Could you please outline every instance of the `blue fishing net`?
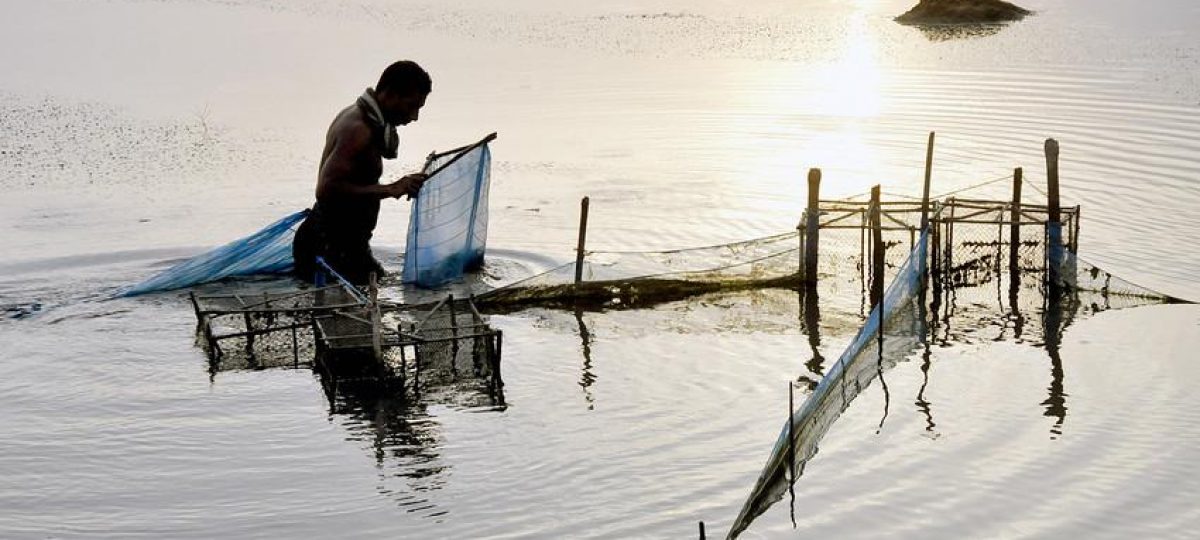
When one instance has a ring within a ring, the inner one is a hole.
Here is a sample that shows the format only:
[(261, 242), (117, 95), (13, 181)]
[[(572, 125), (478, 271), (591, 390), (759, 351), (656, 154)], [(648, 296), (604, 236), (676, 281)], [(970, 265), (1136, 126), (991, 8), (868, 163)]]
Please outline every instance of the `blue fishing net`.
[(287, 216), (251, 235), (192, 258), (118, 293), (117, 296), (125, 297), (188, 287), (229, 277), (262, 274), (281, 274), (291, 272), (294, 265), (292, 246), (295, 230), (308, 214), (308, 209)]
[(431, 156), (424, 170), (430, 176), (414, 201), (409, 223), (402, 276), (404, 282), (428, 288), (436, 287), (461, 279), (465, 273), (482, 266), (486, 244), (488, 215), (487, 208), (491, 158), (487, 143), (494, 138), (494, 134), (478, 143), (452, 151)]

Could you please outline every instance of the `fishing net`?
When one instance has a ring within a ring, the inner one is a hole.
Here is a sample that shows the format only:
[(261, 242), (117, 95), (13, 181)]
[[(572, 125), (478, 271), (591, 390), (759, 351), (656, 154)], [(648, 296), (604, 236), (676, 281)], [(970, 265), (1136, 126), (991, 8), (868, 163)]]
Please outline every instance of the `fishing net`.
[(581, 265), (571, 262), (534, 276), (487, 292), (476, 297), (480, 306), (499, 308), (560, 302), (582, 305), (617, 307), (669, 299), (705, 292), (755, 287), (788, 286), (799, 282), (799, 262), (798, 233), (792, 232), (728, 244), (666, 251), (587, 251)]
[(802, 406), (785, 423), (773, 447), (759, 479), (730, 530), (729, 537), (735, 537), (747, 527), (751, 521), (780, 499), (807, 462), (817, 454), (819, 441), (854, 398), (888, 367), (912, 353), (923, 340), (925, 319), (918, 297), (926, 270), (928, 234), (923, 232), (917, 240), (905, 263), (901, 265), (884, 295), (882, 306), (876, 306), (849, 345)]
[[(782, 497), (818, 451), (819, 441), (855, 398), (888, 368), (932, 346), (1013, 339), (1044, 348), (1055, 363), (1063, 333), (1077, 318), (1105, 310), (1176, 301), (1176, 299), (1111, 275), (1077, 257), (1079, 207), (1062, 209), (1059, 222), (1051, 222), (1045, 205), (1024, 205), (1015, 213), (1008, 202), (950, 198), (933, 204), (929, 230), (916, 235), (919, 214), (902, 203), (882, 204), (885, 281), (890, 283), (880, 308), (873, 308), (841, 356), (813, 388), (807, 401), (785, 422), (759, 478), (729, 532), (731, 539), (741, 533), (754, 519)], [(869, 231), (863, 228), (870, 205), (865, 201), (821, 201), (818, 278), (822, 308), (852, 299), (856, 285), (864, 306), (873, 264), (867, 247)], [(1058, 417), (1057, 427), (1065, 417), (1061, 395), (1052, 390), (1045, 414)], [(896, 248), (910, 244), (911, 251)]]
[(290, 273), (293, 268), (292, 244), (296, 229), (308, 214), (308, 209), (287, 216), (253, 234), (182, 262), (146, 280), (120, 292), (116, 296), (125, 297), (183, 288), (231, 277), (264, 274), (279, 274)]
[(490, 176), (490, 153), (487, 143), (494, 138), (494, 134), (475, 144), (441, 154), (430, 155), (423, 170), (430, 176), (414, 201), (407, 234), (402, 280), (422, 287), (431, 288), (461, 279), (466, 272), (482, 266), (486, 246), (488, 215), (488, 192)]

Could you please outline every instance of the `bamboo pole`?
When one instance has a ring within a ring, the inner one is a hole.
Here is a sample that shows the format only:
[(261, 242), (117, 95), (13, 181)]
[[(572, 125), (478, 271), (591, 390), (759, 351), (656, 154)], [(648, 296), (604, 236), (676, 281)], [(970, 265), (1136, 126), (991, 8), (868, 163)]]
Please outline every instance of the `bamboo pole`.
[(949, 218), (946, 222), (945, 247), (944, 255), (945, 261), (943, 271), (947, 276), (953, 271), (954, 231), (956, 201), (952, 196), (948, 201), (949, 207)]
[(930, 131), (928, 138), (922, 199), (921, 208), (921, 230), (923, 231), (927, 228), (928, 224), (929, 203), (933, 155), (935, 136), (935, 132)]
[(589, 197), (584, 196), (581, 201), (580, 221), (578, 234), (576, 263), (575, 270), (575, 284), (578, 285), (582, 282), (583, 270), (583, 265), (585, 254), (586, 236), (589, 206)]
[(495, 388), (495, 394), (499, 403), (504, 405), (505, 401), (503, 389), (504, 385), (501, 373), (502, 352), (503, 340), (503, 330), (497, 330), (495, 337), (495, 359), (493, 375), (493, 384)]
[(454, 295), (449, 295), (447, 304), (450, 320), (451, 338), (451, 352), (450, 367), (452, 375), (457, 378), (457, 359), (459, 351), (459, 344), (458, 339), (459, 335), (457, 321), (457, 313), (455, 307)]
[(821, 172), (820, 168), (811, 168), (808, 173), (808, 196), (806, 218), (807, 216), (805, 246), (805, 279), (810, 282), (815, 282), (817, 278), (819, 243), (820, 190)]
[(883, 285), (885, 257), (884, 246), (882, 239), (881, 207), (878, 203), (880, 199), (880, 185), (875, 185), (871, 191), (871, 198), (873, 202), (871, 216), (873, 253), (873, 276), (871, 290), (871, 302), (877, 314), (877, 337), (878, 355), (882, 363), (884, 342), (884, 308), (883, 301), (884, 289)]
[(1074, 207), (1074, 211), (1071, 217), (1073, 224), (1073, 231), (1071, 237), (1071, 249), (1073, 253), (1078, 254), (1079, 252), (1079, 239), (1080, 217), (1080, 213), (1081, 207), (1077, 205)]
[[(870, 214), (870, 221), (872, 244), (872, 278), (870, 298), (872, 307), (881, 304), (883, 292), (884, 248), (882, 238), (881, 210), (877, 204), (873, 204)], [(876, 185), (871, 191), (871, 201), (878, 204), (880, 196), (880, 186)]]
[(374, 357), (377, 362), (383, 362), (383, 353), (381, 341), (381, 314), (378, 302), (378, 289), (377, 276), (375, 272), (370, 272), (368, 280), (370, 305), (372, 350)]
[(1058, 287), (1062, 282), (1060, 271), (1063, 255), (1061, 221), (1061, 211), (1059, 193), (1059, 172), (1058, 168), (1059, 148), (1058, 142), (1053, 139), (1047, 139), (1044, 146), (1047, 168), (1047, 188), (1048, 208), (1047, 241), (1046, 249), (1049, 280), (1051, 287)]
[(1054, 222), (1061, 222), (1061, 214), (1059, 184), (1059, 169), (1058, 165), (1059, 155), (1059, 147), (1058, 142), (1054, 139), (1047, 139), (1045, 142), (1045, 152), (1047, 164), (1047, 195), (1048, 201), (1049, 221)]
[(1010, 239), (1009, 262), (1010, 290), (1016, 290), (1020, 278), (1019, 271), (1019, 252), (1021, 236), (1020, 227), (1023, 169), (1019, 167), (1014, 170), (1013, 178), (1012, 195), (1010, 210)]

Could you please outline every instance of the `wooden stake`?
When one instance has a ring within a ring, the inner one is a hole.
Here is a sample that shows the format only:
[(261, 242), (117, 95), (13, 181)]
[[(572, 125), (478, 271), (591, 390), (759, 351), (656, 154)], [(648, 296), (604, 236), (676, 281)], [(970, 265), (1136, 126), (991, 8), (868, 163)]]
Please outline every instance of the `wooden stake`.
[(447, 307), (449, 312), (451, 333), (453, 339), (451, 341), (451, 350), (450, 369), (454, 377), (457, 377), (457, 358), (459, 351), (458, 334), (457, 317), (456, 310), (454, 306), (454, 299), (453, 295), (448, 295)]
[(369, 291), (372, 340), (372, 351), (377, 362), (383, 362), (383, 356), (381, 338), (381, 314), (378, 301), (378, 291), (377, 276), (375, 272), (369, 273)]
[(884, 249), (882, 238), (882, 222), (880, 202), (880, 186), (876, 185), (871, 190), (871, 202), (870, 221), (872, 244), (872, 277), (870, 298), (872, 306), (877, 306), (882, 303), (883, 291)]
[(1061, 221), (1061, 211), (1059, 193), (1059, 173), (1058, 168), (1059, 146), (1056, 140), (1048, 138), (1045, 142), (1045, 153), (1047, 165), (1047, 188), (1048, 206), (1047, 241), (1046, 248), (1049, 284), (1056, 289), (1062, 282), (1060, 274), (1063, 252)]
[(699, 539), (702, 540), (706, 540), (705, 525), (703, 521), (699, 521)]
[(503, 389), (504, 385), (501, 373), (503, 334), (502, 330), (497, 330), (495, 340), (495, 361), (493, 375), (493, 383), (495, 388), (495, 392), (498, 402), (503, 405), (505, 401)]
[(1072, 217), (1073, 225), (1073, 229), (1071, 237), (1071, 249), (1073, 253), (1078, 254), (1079, 252), (1079, 233), (1081, 214), (1081, 207), (1077, 205), (1074, 209), (1074, 213)]
[(808, 171), (808, 196), (806, 218), (807, 216), (805, 246), (805, 281), (816, 282), (818, 261), (819, 243), (819, 220), (820, 216), (819, 199), (821, 176), (821, 169), (813, 168)]
[[(880, 202), (880, 185), (875, 185), (871, 191), (871, 217), (873, 248), (873, 275), (871, 291), (871, 303), (876, 311), (877, 321), (877, 342), (880, 374), (882, 378), (882, 362), (884, 350), (884, 326), (885, 318), (883, 301), (884, 297), (884, 288), (883, 283), (884, 275), (885, 253), (882, 238), (882, 215)], [(884, 384), (885, 397), (887, 390)], [(855, 379), (856, 385), (859, 380)]]
[(1020, 228), (1023, 169), (1019, 167), (1014, 170), (1013, 179), (1012, 196), (1010, 207), (1010, 243), (1009, 258), (1010, 288), (1015, 288), (1020, 280), (1019, 259), (1019, 252), (1021, 237)]
[(922, 201), (921, 220), (921, 230), (925, 231), (928, 225), (929, 203), (931, 180), (933, 154), (935, 137), (935, 132), (930, 132), (928, 138), (926, 158)]
[(586, 235), (589, 207), (589, 197), (584, 196), (581, 201), (581, 208), (577, 247), (577, 252), (575, 272), (575, 285), (582, 283), (583, 269), (583, 265), (585, 254)]
[(1047, 188), (1049, 221), (1054, 222), (1061, 222), (1061, 215), (1059, 191), (1059, 170), (1058, 166), (1059, 148), (1057, 141), (1051, 138), (1045, 141), (1045, 153), (1047, 165)]

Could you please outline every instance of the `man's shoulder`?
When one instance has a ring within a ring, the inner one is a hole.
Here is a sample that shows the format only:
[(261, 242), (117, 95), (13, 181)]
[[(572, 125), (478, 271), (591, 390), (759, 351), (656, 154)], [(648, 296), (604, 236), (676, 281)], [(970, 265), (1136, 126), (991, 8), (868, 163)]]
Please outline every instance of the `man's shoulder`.
[(371, 140), (372, 130), (360, 108), (355, 105), (351, 105), (338, 113), (330, 127), (330, 135), (336, 138), (357, 142), (365, 142)]

